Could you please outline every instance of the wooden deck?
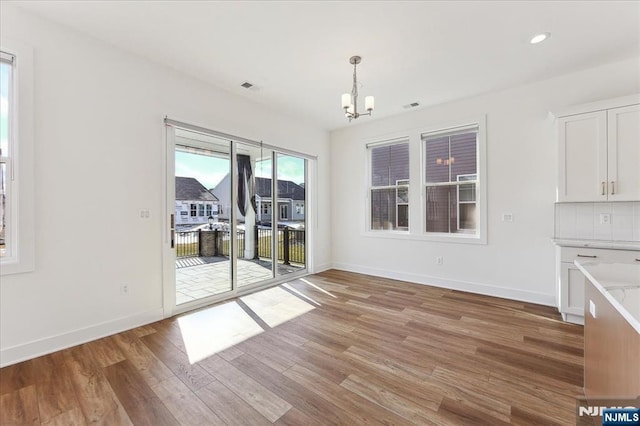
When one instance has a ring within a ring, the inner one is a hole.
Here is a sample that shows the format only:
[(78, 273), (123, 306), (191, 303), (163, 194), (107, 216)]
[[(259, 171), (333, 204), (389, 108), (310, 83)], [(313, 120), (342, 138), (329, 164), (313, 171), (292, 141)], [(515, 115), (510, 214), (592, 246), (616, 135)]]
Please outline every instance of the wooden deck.
[(268, 323), (274, 319), (255, 310), (250, 299), (237, 302), (239, 312), (248, 314), (261, 329), (258, 334), (191, 365), (178, 318), (173, 318), (8, 367), (0, 370), (0, 424), (57, 424), (216, 425), (421, 424), (453, 425), (458, 424), (576, 424), (576, 397), (582, 396), (583, 364), (583, 327), (562, 322), (553, 308), (332, 270), (289, 283), (283, 290), (310, 305), (308, 311), (272, 328)]

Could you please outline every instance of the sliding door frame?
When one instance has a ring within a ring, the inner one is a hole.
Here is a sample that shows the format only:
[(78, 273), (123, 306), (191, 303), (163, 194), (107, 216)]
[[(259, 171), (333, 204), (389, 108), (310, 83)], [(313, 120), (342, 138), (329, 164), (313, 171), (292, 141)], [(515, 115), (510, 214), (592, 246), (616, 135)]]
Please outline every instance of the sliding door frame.
[[(162, 186), (162, 201), (164, 208), (162, 223), (162, 272), (163, 294), (163, 312), (165, 318), (249, 293), (261, 289), (277, 285), (313, 273), (313, 246), (316, 218), (309, 216), (308, 211), (317, 211), (315, 199), (316, 195), (315, 163), (317, 157), (297, 152), (265, 143), (231, 135), (202, 127), (170, 119), (165, 116), (164, 123), (165, 142), (163, 157), (165, 179)], [(172, 232), (171, 227), (171, 217), (175, 212), (175, 129), (180, 129), (210, 136), (229, 141), (230, 145), (231, 204), (230, 211), (230, 249), (231, 271), (231, 290), (223, 293), (176, 306), (176, 277), (175, 272), (176, 262), (175, 249), (171, 247)], [(271, 180), (272, 188), (272, 278), (267, 280), (239, 287), (237, 280), (238, 272), (237, 233), (237, 190), (238, 186), (237, 165), (237, 143), (264, 148), (271, 150), (272, 168)], [(305, 269), (284, 275), (278, 275), (278, 231), (277, 208), (278, 204), (277, 177), (277, 165), (278, 153), (306, 159), (304, 173), (305, 187)]]

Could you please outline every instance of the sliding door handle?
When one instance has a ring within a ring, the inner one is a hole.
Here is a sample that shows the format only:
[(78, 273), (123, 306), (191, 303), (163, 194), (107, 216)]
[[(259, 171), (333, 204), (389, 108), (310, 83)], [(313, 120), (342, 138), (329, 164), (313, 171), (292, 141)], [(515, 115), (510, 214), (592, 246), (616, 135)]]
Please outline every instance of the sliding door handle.
[(606, 183), (607, 182), (603, 181), (601, 183), (601, 189), (602, 187), (601, 194), (603, 196), (607, 195), (606, 194), (606, 190), (605, 187)]
[(170, 217), (170, 240), (171, 248), (174, 248), (175, 246), (175, 218), (174, 214), (171, 214)]

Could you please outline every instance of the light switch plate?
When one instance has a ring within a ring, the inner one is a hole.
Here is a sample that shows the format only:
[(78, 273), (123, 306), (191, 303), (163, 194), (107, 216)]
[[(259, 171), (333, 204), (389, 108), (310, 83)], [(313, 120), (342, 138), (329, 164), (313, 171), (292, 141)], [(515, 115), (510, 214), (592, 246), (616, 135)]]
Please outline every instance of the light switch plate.
[(589, 311), (592, 317), (595, 318), (596, 318), (596, 308), (595, 303), (591, 300), (589, 300)]

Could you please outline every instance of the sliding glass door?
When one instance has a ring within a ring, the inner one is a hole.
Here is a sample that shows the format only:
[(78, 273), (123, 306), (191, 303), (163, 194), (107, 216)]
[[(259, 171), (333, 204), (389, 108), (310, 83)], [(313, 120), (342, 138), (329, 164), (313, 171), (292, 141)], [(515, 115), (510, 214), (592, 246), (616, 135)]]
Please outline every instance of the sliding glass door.
[(176, 305), (187, 303), (232, 291), (232, 273), (230, 228), (231, 162), (231, 142), (203, 134), (176, 128), (175, 135), (175, 195), (174, 232)]
[(305, 158), (282, 154), (276, 154), (277, 202), (277, 208), (276, 212), (278, 216), (277, 236), (278, 244), (278, 272), (280, 276), (306, 269), (306, 162)]
[(236, 219), (238, 232), (242, 234), (242, 247), (239, 248), (237, 266), (237, 282), (239, 288), (270, 280), (274, 278), (271, 224), (271, 208), (267, 201), (271, 193), (272, 150), (241, 143), (236, 144), (238, 193)]
[(167, 125), (171, 161), (167, 163), (171, 178), (168, 182), (170, 198), (169, 224), (171, 241), (165, 260), (175, 263), (174, 287), (175, 301), (172, 309), (184, 310), (210, 302), (234, 296), (253, 289), (281, 282), (286, 276), (305, 274), (307, 266), (307, 181), (308, 159), (251, 141), (240, 140), (213, 132)]

